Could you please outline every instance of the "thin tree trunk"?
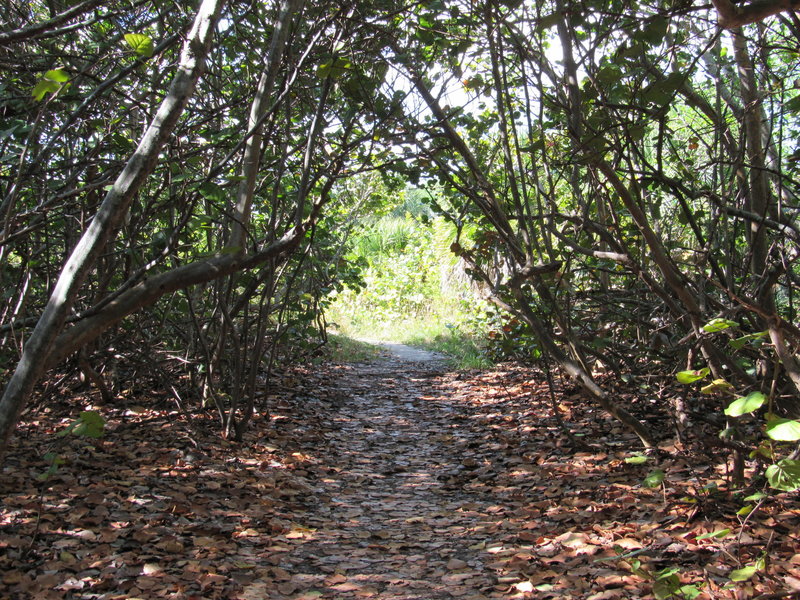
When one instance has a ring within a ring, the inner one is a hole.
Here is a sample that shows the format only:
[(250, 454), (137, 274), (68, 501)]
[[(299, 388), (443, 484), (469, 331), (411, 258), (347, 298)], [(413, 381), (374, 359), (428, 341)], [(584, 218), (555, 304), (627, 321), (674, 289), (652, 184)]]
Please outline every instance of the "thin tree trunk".
[(288, 35), (290, 24), (295, 13), (302, 8), (303, 0), (282, 0), (275, 24), (270, 47), (265, 67), (258, 83), (256, 94), (252, 103), (247, 129), (253, 133), (246, 142), (241, 171), (242, 180), (237, 191), (237, 199), (234, 215), (234, 220), (228, 245), (232, 248), (238, 248), (243, 251), (246, 231), (249, 220), (257, 175), (260, 168), (262, 139), (263, 118), (267, 111), (270, 98), (275, 82)]
[[(746, 156), (749, 172), (748, 188), (745, 209), (762, 217), (775, 216), (769, 212), (771, 203), (769, 187), (765, 165), (765, 154), (762, 142), (763, 130), (761, 103), (753, 66), (747, 47), (747, 43), (741, 28), (732, 31), (734, 54), (739, 74), (742, 102), (744, 107), (743, 118), (746, 137)], [(755, 277), (764, 277), (767, 266), (768, 242), (765, 228), (761, 223), (752, 221), (748, 225), (748, 238), (751, 254), (751, 271)], [(774, 302), (772, 298), (771, 288), (761, 290), (758, 300), (768, 312), (774, 312)]]

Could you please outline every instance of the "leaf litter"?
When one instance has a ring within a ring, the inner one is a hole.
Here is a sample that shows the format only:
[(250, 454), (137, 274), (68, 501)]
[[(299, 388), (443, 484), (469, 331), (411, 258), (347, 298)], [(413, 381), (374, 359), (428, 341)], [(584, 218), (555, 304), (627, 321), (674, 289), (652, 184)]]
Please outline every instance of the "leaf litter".
[[(367, 363), (287, 369), (270, 397), (270, 415), (258, 415), (243, 445), (218, 439), (212, 414), (186, 415), (157, 394), (97, 408), (109, 424), (102, 440), (62, 438), (58, 450), (64, 461), (44, 482), (38, 476), (49, 468), (42, 456), (78, 410), (81, 399), (54, 402), (24, 420), (0, 473), (0, 598), (131, 599), (135, 598), (260, 600), (373, 599), (410, 600), (524, 598), (769, 598), (800, 596), (800, 512), (796, 494), (776, 494), (761, 500), (756, 510), (743, 516), (744, 499), (728, 489), (723, 457), (701, 444), (674, 445), (668, 438), (668, 417), (652, 402), (638, 402), (639, 413), (664, 435), (661, 452), (643, 459), (635, 440), (567, 384), (558, 393), (560, 418), (586, 444), (574, 449), (552, 410), (547, 385), (533, 371), (511, 364), (480, 372), (447, 372), (441, 364), (386, 359)], [(656, 470), (664, 475), (652, 488), (642, 484)], [(637, 394), (622, 385), (618, 394)]]

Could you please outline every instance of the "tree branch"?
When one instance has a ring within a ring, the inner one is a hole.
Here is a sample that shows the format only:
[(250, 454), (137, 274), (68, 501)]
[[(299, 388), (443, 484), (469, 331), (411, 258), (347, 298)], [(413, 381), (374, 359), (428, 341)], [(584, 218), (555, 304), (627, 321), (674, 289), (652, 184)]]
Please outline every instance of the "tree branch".
[(68, 9), (46, 21), (25, 27), (5, 32), (0, 33), (0, 46), (14, 42), (25, 40), (40, 34), (48, 30), (56, 27), (68, 21), (73, 18), (80, 16), (103, 4), (103, 0), (86, 0), (86, 1), (76, 5)]
[(725, 29), (732, 29), (760, 21), (770, 16), (786, 11), (793, 11), (800, 10), (800, 0), (755, 0), (745, 5), (738, 6), (730, 0), (711, 0), (718, 13), (718, 26)]

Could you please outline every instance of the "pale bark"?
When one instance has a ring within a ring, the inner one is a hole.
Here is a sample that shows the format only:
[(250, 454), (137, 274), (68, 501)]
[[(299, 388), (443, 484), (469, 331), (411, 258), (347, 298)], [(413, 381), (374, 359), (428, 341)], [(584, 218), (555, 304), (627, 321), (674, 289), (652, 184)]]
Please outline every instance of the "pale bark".
[(122, 222), (136, 194), (154, 168), (162, 148), (171, 134), (205, 67), (205, 62), (224, 0), (203, 0), (185, 42), (178, 67), (167, 94), (135, 151), (107, 194), (92, 221), (63, 267), (51, 296), (34, 330), (25, 345), (23, 354), (0, 400), (0, 454), (4, 451), (25, 403), (44, 372), (54, 345), (83, 283), (96, 262), (97, 258)]
[(282, 0), (276, 21), (264, 71), (261, 75), (251, 107), (248, 123), (248, 131), (253, 133), (246, 142), (241, 171), (242, 180), (237, 191), (237, 198), (234, 213), (234, 221), (228, 243), (229, 247), (243, 250), (246, 231), (250, 216), (256, 180), (260, 165), (261, 155), (263, 121), (268, 108), (271, 104), (270, 99), (274, 86), (293, 16), (302, 6), (304, 0)]
[(756, 22), (785, 11), (795, 11), (800, 10), (800, 0), (755, 0), (743, 5), (737, 5), (731, 0), (711, 0), (718, 13), (718, 23), (721, 28), (732, 29)]

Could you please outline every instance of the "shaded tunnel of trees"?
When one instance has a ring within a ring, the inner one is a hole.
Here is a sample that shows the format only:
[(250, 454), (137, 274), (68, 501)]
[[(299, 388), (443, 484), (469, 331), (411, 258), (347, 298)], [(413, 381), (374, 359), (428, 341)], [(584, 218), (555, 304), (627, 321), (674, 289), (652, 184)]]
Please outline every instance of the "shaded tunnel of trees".
[[(12, 2), (0, 39), (0, 260), (3, 395), (0, 416), (3, 448), (32, 393), (46, 391), (52, 369), (81, 373), (103, 393), (141, 377), (175, 389), (174, 372), (185, 372), (190, 401), (216, 408), (224, 436), (240, 438), (262, 397), (260, 387), (281, 339), (323, 335), (326, 295), (359, 276), (341, 252), (361, 216), (376, 210), (394, 190), (410, 185), (429, 190), (432, 209), (454, 224), (452, 250), (529, 343), (528, 361), (564, 372), (650, 447), (654, 433), (598, 382), (599, 372), (622, 378), (680, 374), (692, 393), (768, 400), (772, 425), (791, 426), (800, 406), (797, 314), (800, 103), (800, 23), (793, 2), (569, 2), (484, 1), (234, 2), (203, 0), (196, 6), (157, 0), (53, 2)], [(680, 423), (692, 417), (681, 401), (670, 408)]]

